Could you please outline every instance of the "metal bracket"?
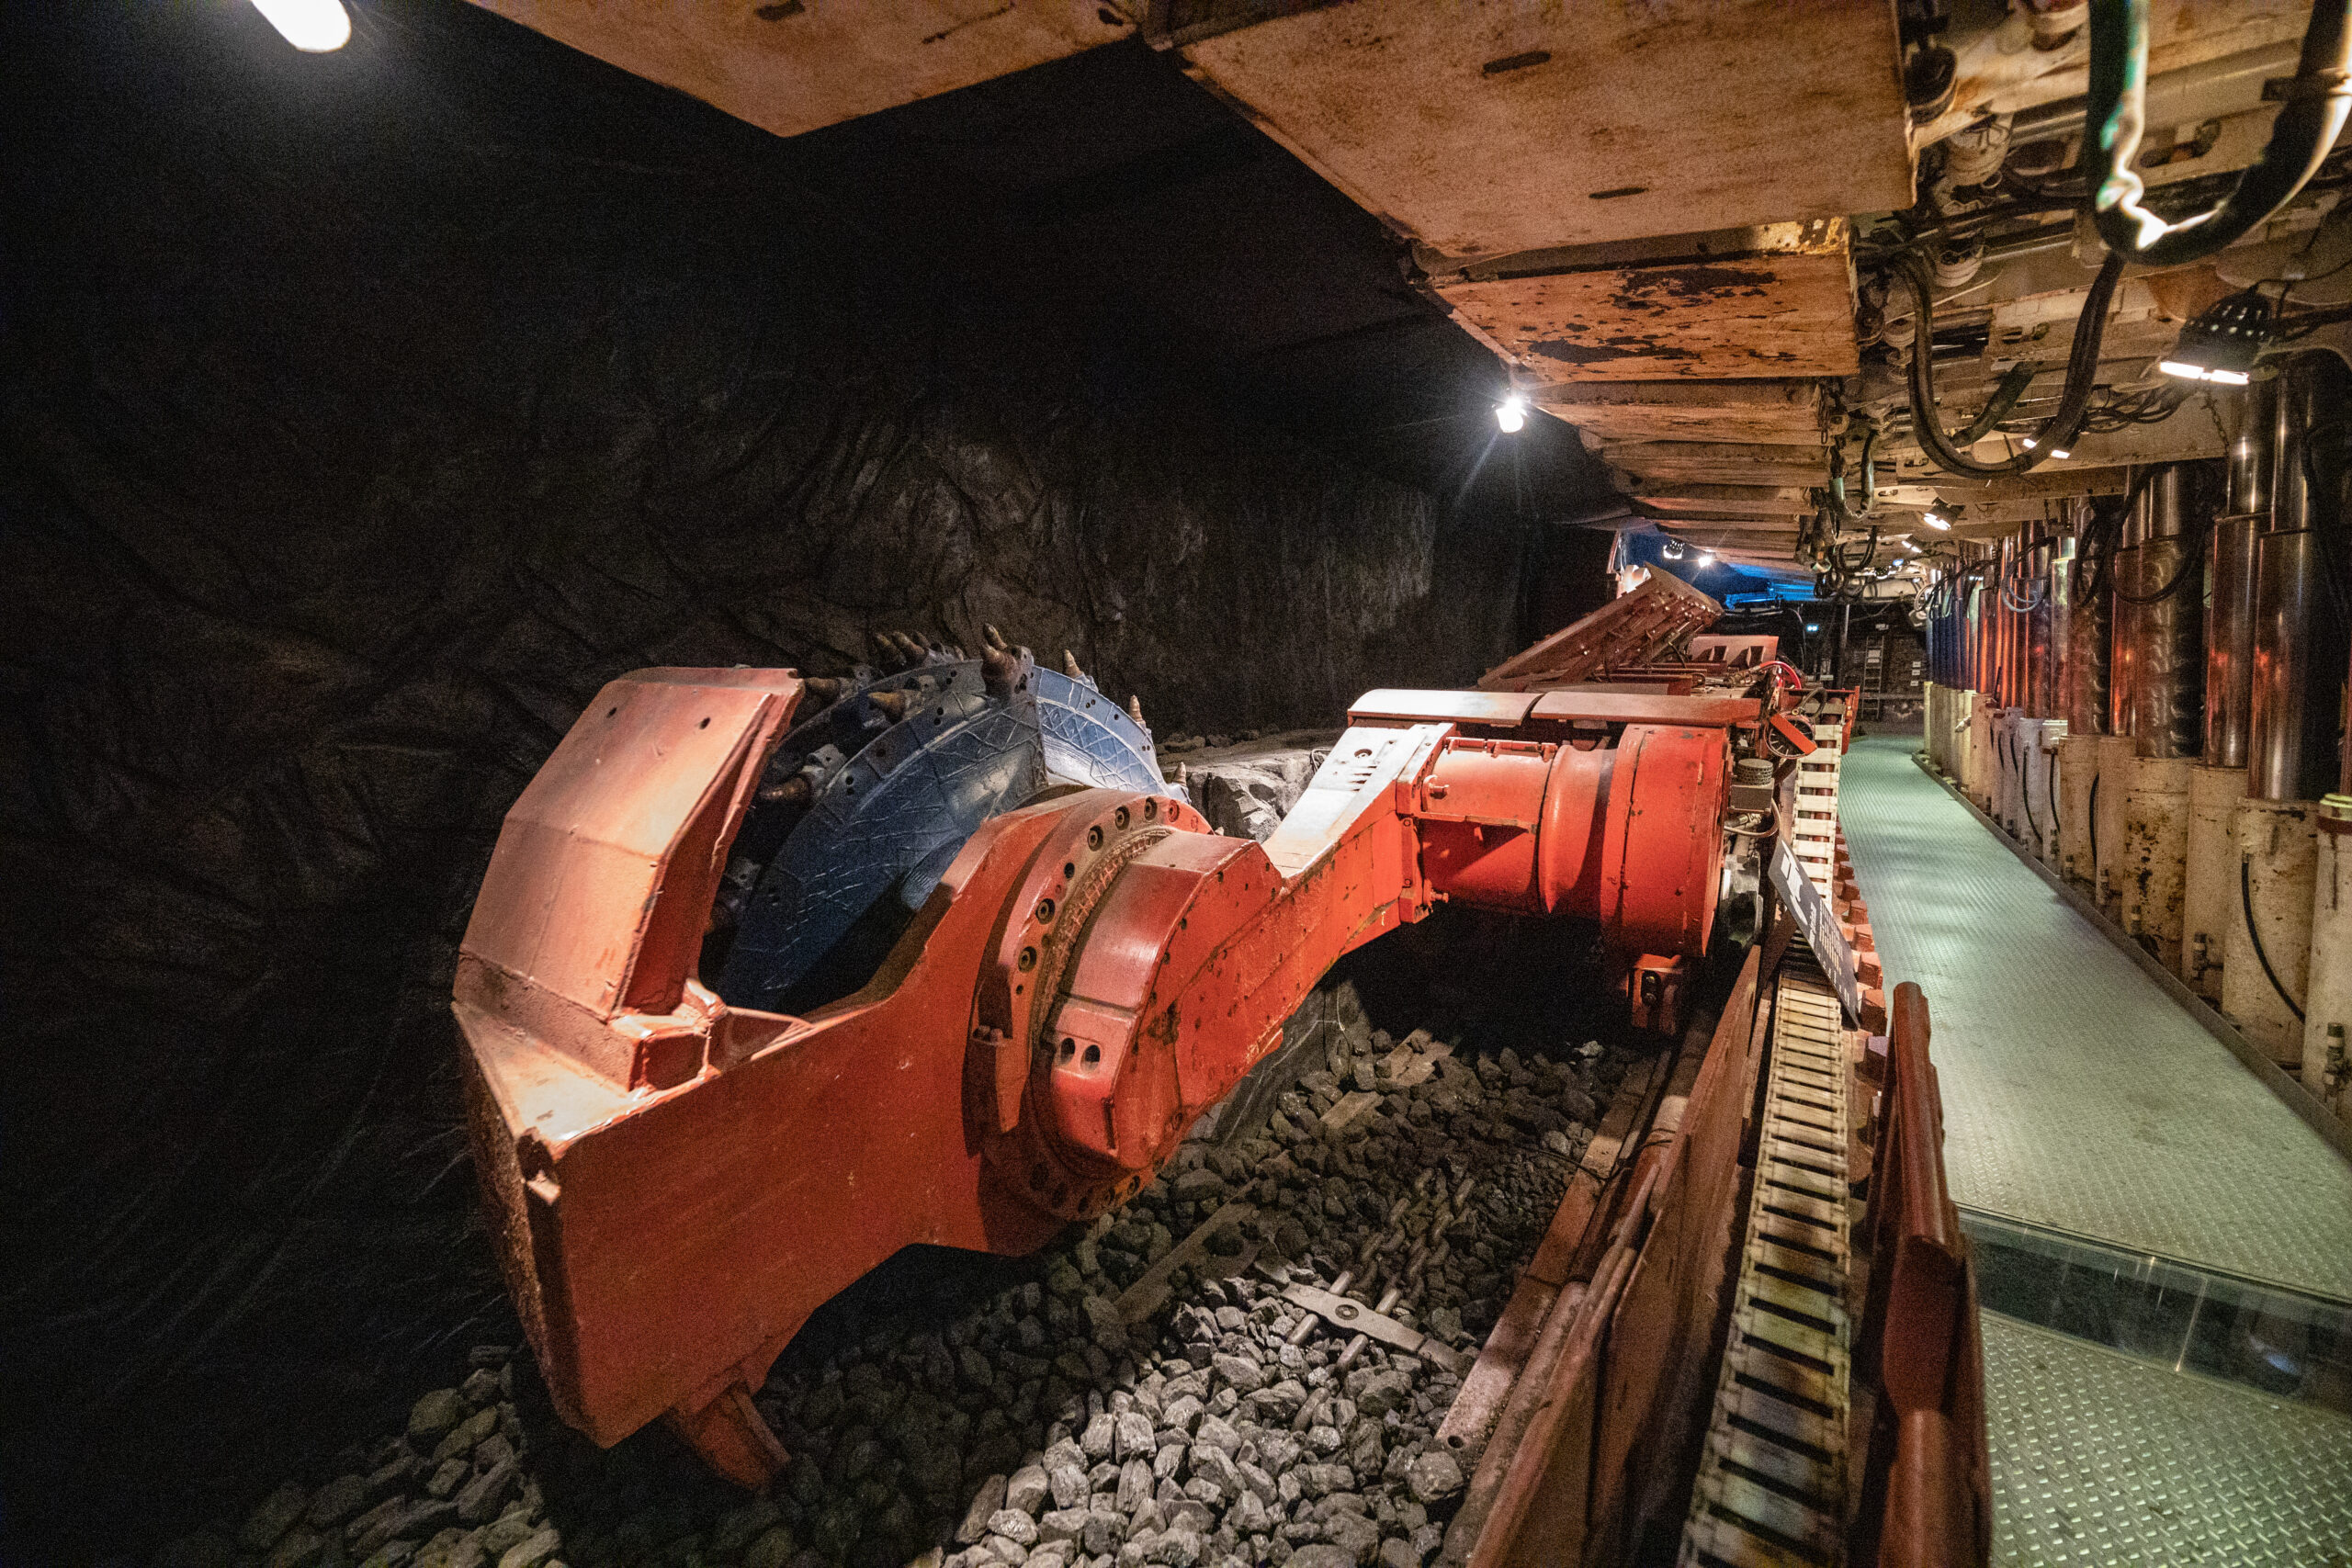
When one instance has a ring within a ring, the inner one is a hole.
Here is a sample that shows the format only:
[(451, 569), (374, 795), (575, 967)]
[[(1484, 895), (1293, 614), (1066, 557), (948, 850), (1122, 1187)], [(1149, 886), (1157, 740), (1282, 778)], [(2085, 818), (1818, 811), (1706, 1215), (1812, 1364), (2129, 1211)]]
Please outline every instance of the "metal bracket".
[(1461, 1372), (1464, 1358), (1438, 1340), (1357, 1302), (1318, 1288), (1295, 1283), (1285, 1286), (1281, 1294), (1286, 1301), (1321, 1317), (1339, 1331), (1368, 1336), (1402, 1352), (1424, 1359), (1450, 1373)]

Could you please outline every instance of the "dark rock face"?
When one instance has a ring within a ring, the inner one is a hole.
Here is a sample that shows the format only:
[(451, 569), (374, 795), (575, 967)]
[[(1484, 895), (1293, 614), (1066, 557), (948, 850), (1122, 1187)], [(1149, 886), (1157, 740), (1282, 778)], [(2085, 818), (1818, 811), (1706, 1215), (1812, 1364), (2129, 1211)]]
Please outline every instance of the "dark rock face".
[(44, 53), (11, 123), (18, 195), (0, 371), (10, 730), (0, 754), (0, 864), (21, 895), (0, 919), (0, 964), (20, 1010), (6, 1140), (14, 1287), (0, 1404), (16, 1527), (63, 1532), (140, 1492), (132, 1530), (186, 1529), (194, 1511), (288, 1472), (295, 1451), (397, 1427), (444, 1345), (513, 1328), (473, 1213), (447, 998), (455, 948), (503, 811), (601, 682), (640, 665), (752, 663), (839, 672), (885, 627), (977, 643), (985, 621), (1054, 659), (1063, 648), (1165, 734), (1333, 723), (1363, 688), (1465, 680), (1513, 646), (1523, 528), (1510, 514), (1377, 478), (1243, 416), (1095, 276), (995, 272), (948, 235), (937, 262), (873, 242), (856, 204), (891, 197), (844, 179), (847, 206), (812, 201), (783, 145), (453, 5), (458, 20), (386, 22), (369, 68), (219, 51), (227, 12), (149, 8), (117, 39)]

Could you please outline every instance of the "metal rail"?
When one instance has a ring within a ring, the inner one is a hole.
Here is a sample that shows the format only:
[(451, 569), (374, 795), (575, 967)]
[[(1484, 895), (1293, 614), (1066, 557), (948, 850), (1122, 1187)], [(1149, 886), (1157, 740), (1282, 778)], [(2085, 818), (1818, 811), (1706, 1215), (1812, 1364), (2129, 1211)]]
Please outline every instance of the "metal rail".
[(1713, 1415), (1679, 1560), (1687, 1568), (1799, 1563), (1829, 1568), (1843, 1562), (1850, 1328), (1847, 1308), (1849, 1244), (1847, 1196), (1848, 1099), (1839, 1004), (1829, 982), (1803, 944), (1792, 944), (1777, 975), (1758, 1159), (1735, 1300)]

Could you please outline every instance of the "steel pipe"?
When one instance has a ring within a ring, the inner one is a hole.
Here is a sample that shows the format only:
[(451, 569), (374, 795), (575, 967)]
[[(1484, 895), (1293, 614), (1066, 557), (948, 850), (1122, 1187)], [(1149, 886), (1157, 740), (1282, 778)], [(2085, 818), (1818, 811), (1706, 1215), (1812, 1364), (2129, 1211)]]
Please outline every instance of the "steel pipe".
[(2291, 359), (2279, 375), (2278, 443), (2269, 527), (2256, 538), (2254, 626), (2250, 667), (2249, 796), (2265, 801), (2312, 800), (2328, 791), (2337, 775), (2340, 687), (2351, 652), (2342, 619), (2322, 598), (2321, 532), (2341, 528), (2341, 496), (2321, 492), (2303, 460), (2306, 439), (2315, 424), (2336, 423), (2352, 389), (2352, 374), (2333, 353), (2311, 353)]
[(2106, 572), (2111, 584), (2109, 735), (2124, 736), (2135, 734), (2138, 715), (2137, 682), (2141, 663), (2138, 605), (2132, 601), (2143, 592), (2141, 566), (2142, 547), (2147, 537), (2151, 507), (2150, 487), (2139, 488), (2136, 469), (2129, 481), (2141, 492), (2123, 518), (2120, 539)]
[(2265, 513), (2241, 513), (2217, 518), (2211, 538), (2208, 571), (2209, 600), (2204, 619), (2205, 671), (2201, 754), (2209, 765), (2243, 770), (2247, 765), (2251, 720), (2253, 637), (2256, 605), (2256, 540)]
[[(2180, 581), (2175, 592), (2132, 606), (2134, 738), (2140, 757), (2167, 760), (2198, 756), (2204, 728), (2201, 704), (2204, 671), (2201, 595), (2194, 584)], [(2198, 473), (2186, 464), (2170, 464), (2159, 470), (2143, 491), (2144, 536), (2139, 551), (2140, 596), (2155, 595), (2188, 570), (2199, 522), (2190, 514), (2198, 502)]]

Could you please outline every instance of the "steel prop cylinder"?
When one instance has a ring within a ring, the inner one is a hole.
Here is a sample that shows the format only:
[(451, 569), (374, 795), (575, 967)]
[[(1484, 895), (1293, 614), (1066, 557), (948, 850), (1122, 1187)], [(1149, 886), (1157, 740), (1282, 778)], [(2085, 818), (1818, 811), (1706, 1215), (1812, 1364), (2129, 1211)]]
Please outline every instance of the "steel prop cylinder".
[(2314, 895), (2304, 1009), (2301, 1082), (2340, 1118), (2352, 1119), (2352, 1063), (2346, 1060), (2347, 1038), (2352, 1036), (2352, 798), (2339, 794), (2323, 802), (2317, 818), (2314, 868)]
[(2204, 619), (2205, 672), (2201, 756), (2209, 765), (2243, 771), (2247, 764), (2251, 717), (2253, 635), (2256, 603), (2256, 545), (2263, 513), (2233, 513), (2218, 518), (2211, 536), (2210, 600)]
[(2231, 832), (2232, 820), (2245, 792), (2245, 769), (2202, 764), (2192, 767), (2189, 783), (2189, 821), (2183, 889), (2183, 946), (2177, 973), (2193, 990), (2210, 998), (2219, 998), (2229, 929), (2238, 897), (2237, 862)]
[(2178, 972), (2184, 932), (2184, 885), (2190, 813), (2190, 782), (2195, 764), (2189, 759), (2134, 756), (2123, 808), (2123, 861), (2120, 910), (2123, 930), (2150, 947), (2168, 969)]
[(1996, 693), (1978, 691), (1969, 706), (1966, 737), (1967, 757), (1962, 778), (1964, 790), (1982, 810), (1991, 811), (1999, 775), (1999, 769), (1995, 739), (1997, 717), (2001, 712)]
[(2071, 725), (2057, 751), (2058, 868), (2070, 883), (2083, 889), (2092, 889), (2096, 883), (2096, 841), (2093, 827), (2098, 770), (2103, 737), (2096, 733), (2075, 733)]
[[(2138, 717), (2137, 687), (2143, 651), (2139, 633), (2140, 608), (2134, 601), (2142, 592), (2141, 548), (2147, 536), (2150, 499), (2146, 488), (2125, 512), (2120, 542), (2106, 570), (2110, 582), (2109, 720), (2106, 732), (2118, 736), (2133, 734)], [(2136, 470), (2132, 481), (2138, 489)]]
[(2030, 716), (2045, 719), (2054, 716), (2055, 666), (2057, 645), (2052, 637), (2057, 625), (2054, 602), (2054, 576), (2049, 562), (2056, 554), (2054, 544), (2044, 543), (2032, 551), (2024, 581), (2029, 608), (2024, 617), (2025, 678), (2022, 704)]
[(2312, 353), (2291, 359), (2279, 375), (2279, 441), (2269, 528), (2257, 537), (2249, 735), (2249, 796), (2268, 801), (2314, 800), (2331, 787), (2338, 773), (2338, 727), (2348, 641), (2342, 620), (2322, 598), (2322, 533), (2341, 528), (2340, 497), (2313, 482), (2313, 466), (2304, 464), (2304, 448), (2314, 424), (2335, 424), (2352, 392), (2352, 374), (2333, 353)]
[(1930, 767), (1939, 773), (1949, 774), (1949, 726), (1950, 688), (1931, 679), (1924, 685), (1925, 709), (1923, 719), (1925, 747)]
[(2068, 568), (2068, 621), (2064, 682), (2066, 716), (2071, 738), (2086, 739), (2108, 733), (2110, 722), (2112, 572), (2101, 571), (2090, 578), (2078, 553)]
[(2091, 879), (2099, 906), (2112, 919), (2120, 919), (2126, 870), (2124, 831), (2124, 805), (2136, 779), (2137, 749), (2129, 735), (2109, 735), (2099, 738), (2090, 798), (2093, 864)]
[(2029, 767), (2025, 804), (2028, 820), (2034, 832), (2038, 858), (2052, 870), (2063, 872), (2064, 837), (2061, 807), (2061, 757), (2067, 737), (2067, 722), (2061, 717), (2041, 720), (2037, 751)]
[(2139, 553), (2140, 603), (2133, 606), (2132, 636), (2137, 649), (2133, 680), (2134, 737), (2140, 757), (2166, 760), (2196, 756), (2202, 740), (2202, 582), (2192, 558), (2197, 521), (2190, 514), (2199, 502), (2199, 472), (2188, 465), (2175, 463), (2158, 469), (2143, 491), (2146, 533)]
[(2236, 853), (2229, 873), (2234, 897), (2224, 952), (2221, 1005), (2249, 1042), (2283, 1066), (2297, 1066), (2302, 1051), (2302, 1024), (2294, 1012), (2303, 1005), (2311, 944), (2316, 854), (2315, 802), (2269, 800), (2250, 795), (2238, 804), (2232, 829)]

